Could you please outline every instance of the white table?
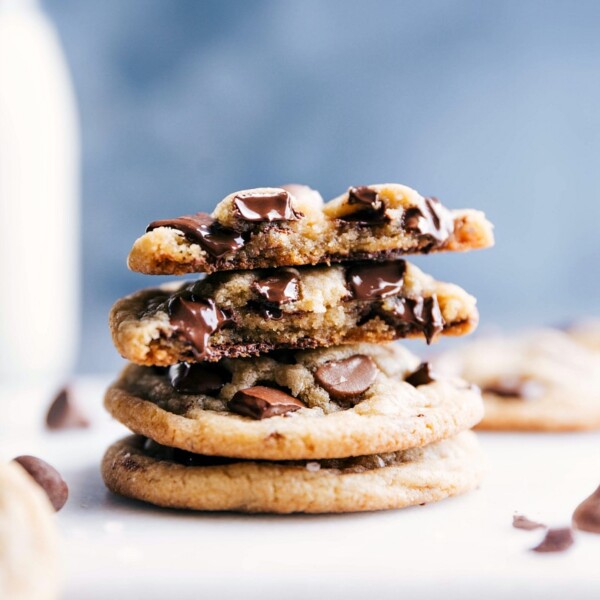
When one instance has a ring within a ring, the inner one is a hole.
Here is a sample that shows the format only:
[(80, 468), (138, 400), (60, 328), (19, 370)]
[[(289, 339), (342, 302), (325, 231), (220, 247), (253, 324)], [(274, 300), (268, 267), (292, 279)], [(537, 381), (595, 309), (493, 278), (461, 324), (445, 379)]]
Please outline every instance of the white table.
[[(489, 459), (489, 473), (480, 491), (431, 505), (389, 512), (332, 516), (250, 516), (226, 514), (196, 514), (162, 510), (113, 496), (104, 489), (98, 467), (104, 449), (126, 431), (101, 410), (101, 398), (106, 379), (84, 379), (77, 383), (78, 396), (94, 423), (91, 429), (66, 432), (4, 435), (2, 453), (7, 457), (24, 453), (36, 454), (57, 466), (70, 485), (70, 501), (57, 517), (64, 536), (65, 600), (131, 599), (291, 599), (298, 598), (353, 599), (492, 599), (509, 597), (546, 600), (600, 598), (600, 536), (577, 533), (575, 546), (563, 554), (538, 554), (528, 551), (544, 536), (542, 531), (525, 532), (510, 527), (515, 511), (553, 526), (567, 526), (574, 507), (600, 484), (600, 433), (553, 435), (482, 434), (480, 438)], [(38, 387), (22, 395), (9, 393), (13, 404), (27, 400), (39, 407), (50, 393)]]

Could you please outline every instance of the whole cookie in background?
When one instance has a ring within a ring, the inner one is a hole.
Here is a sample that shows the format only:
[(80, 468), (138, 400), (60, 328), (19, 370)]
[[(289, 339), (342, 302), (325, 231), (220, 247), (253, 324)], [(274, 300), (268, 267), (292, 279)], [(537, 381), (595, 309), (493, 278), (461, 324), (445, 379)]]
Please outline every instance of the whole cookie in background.
[(589, 318), (577, 322), (569, 327), (568, 327), (567, 332), (574, 340), (592, 350), (600, 352), (600, 318)]
[(471, 432), (463, 432), (457, 436), (423, 447), (387, 454), (328, 460), (273, 462), (259, 462), (201, 456), (166, 448), (139, 436), (131, 436), (116, 443), (108, 449), (102, 464), (102, 474), (107, 486), (115, 493), (165, 507), (195, 510), (285, 513), (333, 513), (393, 509), (440, 500), (475, 489), (480, 482), (484, 463), (475, 435)]
[(0, 598), (8, 600), (52, 600), (58, 598), (59, 589), (58, 538), (54, 520), (54, 510), (45, 493), (23, 468), (18, 463), (0, 463)]
[(437, 369), (447, 374), (458, 375), (482, 388), (486, 415), (477, 427), (482, 429), (538, 431), (574, 431), (600, 428), (600, 354), (577, 341), (567, 332), (551, 329), (544, 329), (512, 336), (482, 338), (439, 356), (435, 361)]

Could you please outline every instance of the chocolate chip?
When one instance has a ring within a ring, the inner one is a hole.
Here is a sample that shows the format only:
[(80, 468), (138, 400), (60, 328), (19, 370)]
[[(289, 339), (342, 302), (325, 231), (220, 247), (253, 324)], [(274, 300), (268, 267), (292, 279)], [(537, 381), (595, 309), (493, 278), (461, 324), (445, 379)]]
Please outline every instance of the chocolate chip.
[(436, 377), (433, 371), (431, 364), (427, 362), (422, 362), (416, 370), (405, 378), (405, 381), (415, 387), (418, 387), (422, 385), (426, 385), (436, 381)]
[(573, 515), (573, 524), (577, 529), (593, 533), (600, 533), (600, 486), (591, 496), (590, 496), (581, 503), (576, 509)]
[(404, 214), (403, 219), (403, 225), (405, 230), (419, 235), (432, 241), (436, 246), (444, 243), (454, 231), (454, 218), (451, 212), (440, 204), (439, 200), (433, 196), (429, 198), (424, 198), (424, 207), (420, 208), (416, 207), (407, 209)]
[(394, 316), (402, 322), (419, 329), (424, 333), (428, 345), (433, 340), (435, 336), (443, 330), (444, 322), (436, 295), (426, 298), (413, 299), (407, 298), (398, 298), (394, 307), (393, 312)]
[(13, 460), (23, 467), (27, 472), (46, 493), (55, 510), (58, 511), (64, 506), (68, 498), (68, 486), (56, 469), (46, 462), (34, 456), (25, 455), (16, 457)]
[(194, 467), (200, 466), (203, 467), (218, 466), (230, 464), (237, 462), (243, 462), (243, 459), (235, 459), (226, 457), (202, 455), (189, 452), (181, 449), (164, 446), (148, 438), (144, 442), (142, 446), (144, 453), (158, 460), (162, 460), (174, 462), (185, 466)]
[(377, 191), (367, 186), (351, 187), (348, 192), (348, 205), (360, 205), (358, 210), (341, 217), (342, 220), (367, 224), (377, 224), (386, 221), (386, 206)]
[(69, 388), (67, 387), (61, 389), (53, 400), (46, 416), (46, 426), (51, 430), (55, 430), (90, 427), (89, 421), (82, 413), (72, 398), (72, 394)]
[(353, 401), (368, 389), (376, 379), (378, 372), (377, 366), (370, 357), (363, 355), (355, 355), (342, 360), (327, 362), (319, 367), (314, 374), (316, 382), (322, 387), (336, 400)]
[(230, 410), (239, 414), (256, 419), (262, 419), (285, 414), (296, 411), (306, 406), (305, 404), (296, 398), (278, 389), (261, 385), (239, 390), (227, 404)]
[(252, 284), (252, 288), (260, 297), (268, 302), (279, 305), (295, 301), (299, 298), (299, 278), (297, 274), (289, 270), (282, 270), (271, 275), (258, 279)]
[(222, 227), (208, 214), (202, 212), (191, 215), (186, 215), (172, 219), (155, 221), (149, 224), (146, 230), (148, 232), (160, 227), (172, 228), (182, 232), (188, 241), (200, 245), (203, 249), (214, 257), (219, 258), (244, 246), (245, 240), (241, 234), (233, 230)]
[(540, 523), (533, 521), (522, 515), (514, 515), (512, 524), (514, 528), (526, 530), (532, 530), (541, 528), (545, 528), (546, 526)]
[(169, 367), (169, 378), (172, 386), (177, 392), (187, 394), (198, 394), (217, 393), (222, 389), (223, 385), (231, 380), (231, 376), (229, 372), (217, 365), (208, 365), (204, 363), (196, 363), (192, 364), (183, 362)]
[(519, 400), (526, 399), (534, 399), (542, 396), (545, 392), (545, 387), (541, 382), (525, 377), (519, 375), (511, 376), (506, 376), (489, 383), (481, 389), (485, 393), (493, 394), (502, 398)]
[(569, 528), (562, 528), (558, 529), (549, 529), (541, 543), (531, 549), (536, 552), (562, 552), (567, 550), (573, 545), (574, 541), (572, 530)]
[(231, 321), (227, 314), (217, 306), (212, 299), (200, 300), (187, 299), (181, 295), (177, 295), (169, 300), (167, 309), (172, 327), (191, 344), (194, 357), (199, 361), (203, 360), (210, 355), (209, 340), (210, 336)]
[(239, 193), (233, 198), (233, 204), (237, 212), (242, 219), (252, 222), (295, 221), (302, 217), (302, 213), (295, 211), (292, 205), (292, 195), (282, 188), (277, 188), (272, 192), (268, 193), (251, 190)]
[(373, 263), (358, 265), (349, 268), (346, 273), (348, 284), (354, 297), (358, 300), (369, 300), (386, 298), (392, 295), (399, 294), (402, 290), (404, 282), (404, 276), (406, 269), (406, 264), (403, 260), (380, 263)]

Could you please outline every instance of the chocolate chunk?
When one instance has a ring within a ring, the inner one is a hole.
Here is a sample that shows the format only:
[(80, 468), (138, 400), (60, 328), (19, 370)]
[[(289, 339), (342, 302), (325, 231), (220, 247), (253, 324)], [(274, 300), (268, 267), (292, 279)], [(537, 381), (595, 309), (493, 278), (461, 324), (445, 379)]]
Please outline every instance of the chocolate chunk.
[(514, 528), (526, 530), (532, 530), (541, 528), (545, 528), (546, 526), (540, 523), (533, 521), (522, 515), (514, 515), (512, 524)]
[(429, 345), (435, 336), (443, 330), (444, 322), (436, 295), (426, 298), (413, 299), (407, 298), (398, 298), (394, 308), (394, 316), (402, 322), (415, 326), (422, 330)]
[(518, 400), (533, 399), (540, 397), (545, 393), (545, 387), (541, 382), (528, 378), (517, 375), (513, 376), (508, 375), (491, 383), (483, 387), (482, 392), (489, 393), (498, 396), (502, 398)]
[(55, 511), (59, 511), (64, 505), (68, 498), (68, 486), (56, 469), (46, 462), (34, 456), (25, 455), (16, 457), (13, 460), (23, 467), (35, 481), (46, 493)]
[(569, 528), (562, 528), (558, 529), (549, 529), (541, 543), (531, 549), (536, 552), (562, 552), (567, 550), (573, 545), (574, 541), (572, 530)]
[(454, 218), (451, 212), (440, 204), (439, 200), (434, 197), (429, 198), (424, 198), (424, 210), (416, 207), (407, 209), (404, 214), (403, 219), (403, 224), (405, 230), (419, 235), (431, 240), (437, 245), (443, 244), (450, 236), (454, 230)]
[(232, 320), (219, 308), (212, 299), (200, 300), (187, 299), (181, 295), (176, 295), (169, 301), (167, 309), (172, 327), (186, 339), (192, 346), (194, 356), (199, 362), (210, 355), (209, 342), (210, 335), (217, 331)]
[(207, 365), (203, 363), (196, 363), (192, 364), (183, 362), (169, 367), (169, 378), (172, 386), (177, 392), (187, 394), (200, 394), (217, 393), (222, 389), (223, 385), (231, 380), (231, 375), (224, 369), (217, 365)]
[(299, 296), (299, 277), (292, 271), (288, 270), (284, 270), (256, 280), (252, 285), (252, 289), (262, 298), (268, 302), (278, 305), (296, 301)]
[(66, 387), (60, 390), (54, 399), (50, 407), (46, 416), (46, 425), (49, 429), (54, 430), (89, 427), (90, 424), (88, 420), (81, 412), (73, 400), (71, 390)]
[(143, 449), (146, 454), (156, 459), (174, 462), (185, 466), (194, 467), (199, 466), (203, 467), (218, 466), (229, 464), (236, 462), (243, 462), (243, 459), (234, 459), (225, 457), (202, 455), (189, 452), (181, 449), (164, 446), (148, 438), (143, 444)]
[(373, 263), (357, 265), (348, 269), (346, 274), (347, 280), (354, 297), (358, 300), (369, 300), (385, 298), (392, 295), (399, 294), (402, 290), (406, 268), (406, 263), (402, 260), (380, 263)]
[(350, 401), (355, 399), (367, 390), (374, 382), (378, 373), (378, 368), (370, 357), (363, 355), (355, 355), (339, 361), (331, 361), (320, 366), (314, 373), (316, 382), (322, 387), (336, 400)]
[(277, 188), (272, 193), (258, 192), (250, 190), (236, 195), (233, 200), (234, 207), (241, 218), (247, 221), (254, 222), (293, 221), (297, 220), (303, 216), (302, 213), (295, 211), (292, 205), (292, 195), (282, 188)]
[(219, 258), (244, 246), (245, 240), (241, 234), (233, 230), (222, 227), (208, 214), (200, 212), (192, 215), (186, 215), (172, 219), (155, 221), (149, 224), (145, 231), (149, 232), (159, 227), (165, 227), (180, 230), (191, 243), (199, 244), (203, 249), (214, 257)]
[(348, 192), (348, 205), (360, 205), (359, 209), (340, 218), (345, 221), (357, 222), (365, 224), (377, 224), (386, 221), (386, 205), (380, 197), (377, 191), (367, 186), (351, 187)]
[(436, 381), (436, 377), (433, 371), (431, 364), (427, 362), (422, 362), (416, 370), (405, 378), (405, 381), (415, 387), (418, 387), (422, 385), (426, 385)]
[(590, 496), (581, 503), (576, 509), (573, 515), (573, 524), (577, 529), (593, 533), (600, 533), (600, 486), (591, 496)]
[(239, 414), (256, 419), (262, 419), (285, 414), (296, 411), (306, 406), (305, 404), (296, 398), (276, 388), (264, 386), (255, 386), (248, 388), (239, 390), (229, 402), (228, 406), (230, 410)]

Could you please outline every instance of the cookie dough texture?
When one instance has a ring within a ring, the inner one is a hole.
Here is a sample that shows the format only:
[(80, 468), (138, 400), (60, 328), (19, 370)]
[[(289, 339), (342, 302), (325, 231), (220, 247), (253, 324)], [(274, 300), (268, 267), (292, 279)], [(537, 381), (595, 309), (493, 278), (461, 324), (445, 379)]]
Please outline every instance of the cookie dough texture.
[(170, 322), (166, 307), (167, 300), (184, 286), (193, 286), (197, 297), (214, 300), (216, 306), (232, 315), (234, 323), (210, 334), (206, 359), (215, 360), (224, 356), (247, 356), (279, 348), (309, 348), (357, 342), (386, 342), (402, 336), (424, 337), (424, 328), (414, 326), (404, 334), (407, 324), (395, 316), (396, 298), (415, 300), (436, 298), (443, 321), (443, 335), (464, 335), (473, 330), (479, 321), (475, 298), (456, 285), (437, 281), (407, 262), (401, 291), (389, 297), (367, 301), (354, 300), (350, 296), (346, 274), (352, 267), (333, 266), (293, 269), (299, 281), (298, 299), (278, 306), (280, 318), (269, 318), (256, 308), (260, 301), (254, 284), (270, 272), (254, 271), (215, 274), (196, 284), (170, 284), (137, 292), (118, 301), (111, 310), (109, 321), (114, 344), (123, 357), (137, 364), (154, 365), (168, 365), (183, 361), (195, 361), (190, 343), (181, 336)]
[[(323, 205), (319, 194), (313, 190), (306, 192), (290, 190), (294, 197), (293, 205), (303, 214), (300, 219), (287, 222), (252, 225), (252, 234), (244, 246), (215, 261), (199, 244), (190, 242), (180, 231), (166, 227), (159, 227), (143, 235), (135, 243), (128, 257), (129, 269), (148, 274), (180, 274), (221, 270), (267, 268), (280, 266), (311, 265), (359, 259), (386, 259), (408, 254), (435, 251), (464, 251), (492, 246), (494, 241), (492, 226), (482, 212), (468, 209), (451, 211), (454, 224), (453, 231), (444, 243), (430, 247), (424, 237), (405, 230), (402, 216), (411, 208), (421, 209), (424, 215), (428, 214), (424, 198), (414, 190), (401, 184), (377, 184), (368, 187), (378, 192), (386, 207), (387, 220), (383, 223), (360, 225), (343, 221), (349, 210), (348, 193), (344, 194)], [(234, 197), (242, 192), (237, 192), (228, 196), (217, 205), (212, 215), (218, 224), (228, 228), (241, 229), (249, 225), (241, 221), (234, 208)]]
[(58, 540), (54, 522), (54, 511), (43, 491), (17, 463), (0, 463), (0, 598), (8, 600), (55, 600), (59, 595)]
[(107, 450), (102, 465), (102, 475), (107, 486), (115, 493), (165, 507), (207, 511), (223, 511), (285, 513), (338, 513), (401, 508), (413, 505), (432, 502), (474, 489), (479, 483), (483, 469), (482, 459), (475, 435), (471, 432), (465, 432), (455, 437), (427, 446), (384, 455), (365, 457), (365, 468), (360, 468), (360, 461), (337, 461), (336, 469), (315, 460), (305, 464), (289, 464), (250, 461), (210, 467), (192, 467), (154, 458), (145, 453), (142, 446), (143, 438), (131, 436), (116, 443)]
[[(104, 405), (114, 417), (134, 432), (150, 438), (161, 444), (201, 454), (253, 459), (280, 460), (347, 457), (394, 451), (426, 445), (472, 427), (481, 419), (483, 410), (479, 391), (457, 378), (445, 378), (416, 388), (403, 380), (419, 366), (419, 359), (399, 345), (358, 344), (324, 349), (294, 352), (295, 362), (290, 364), (268, 356), (246, 359), (226, 359), (218, 363), (233, 374), (231, 383), (225, 385), (217, 396), (179, 394), (173, 390), (166, 375), (157, 374), (153, 368), (129, 365), (107, 392)], [(370, 356), (380, 371), (370, 387), (353, 408), (340, 407), (315, 380), (314, 373), (318, 366), (333, 360), (341, 360), (357, 354)], [(237, 391), (257, 384), (281, 386), (308, 406), (288, 415), (256, 420), (229, 412), (226, 404)]]
[[(458, 350), (440, 356), (436, 363), (438, 369), (450, 375), (460, 376), (482, 388), (485, 407), (485, 416), (479, 425), (480, 429), (542, 431), (574, 431), (600, 428), (600, 354), (575, 341), (569, 334), (558, 330), (547, 329), (532, 332), (519, 336), (484, 338), (467, 344)], [(494, 393), (494, 389), (505, 387), (515, 381), (525, 383), (531, 393), (513, 397)]]

